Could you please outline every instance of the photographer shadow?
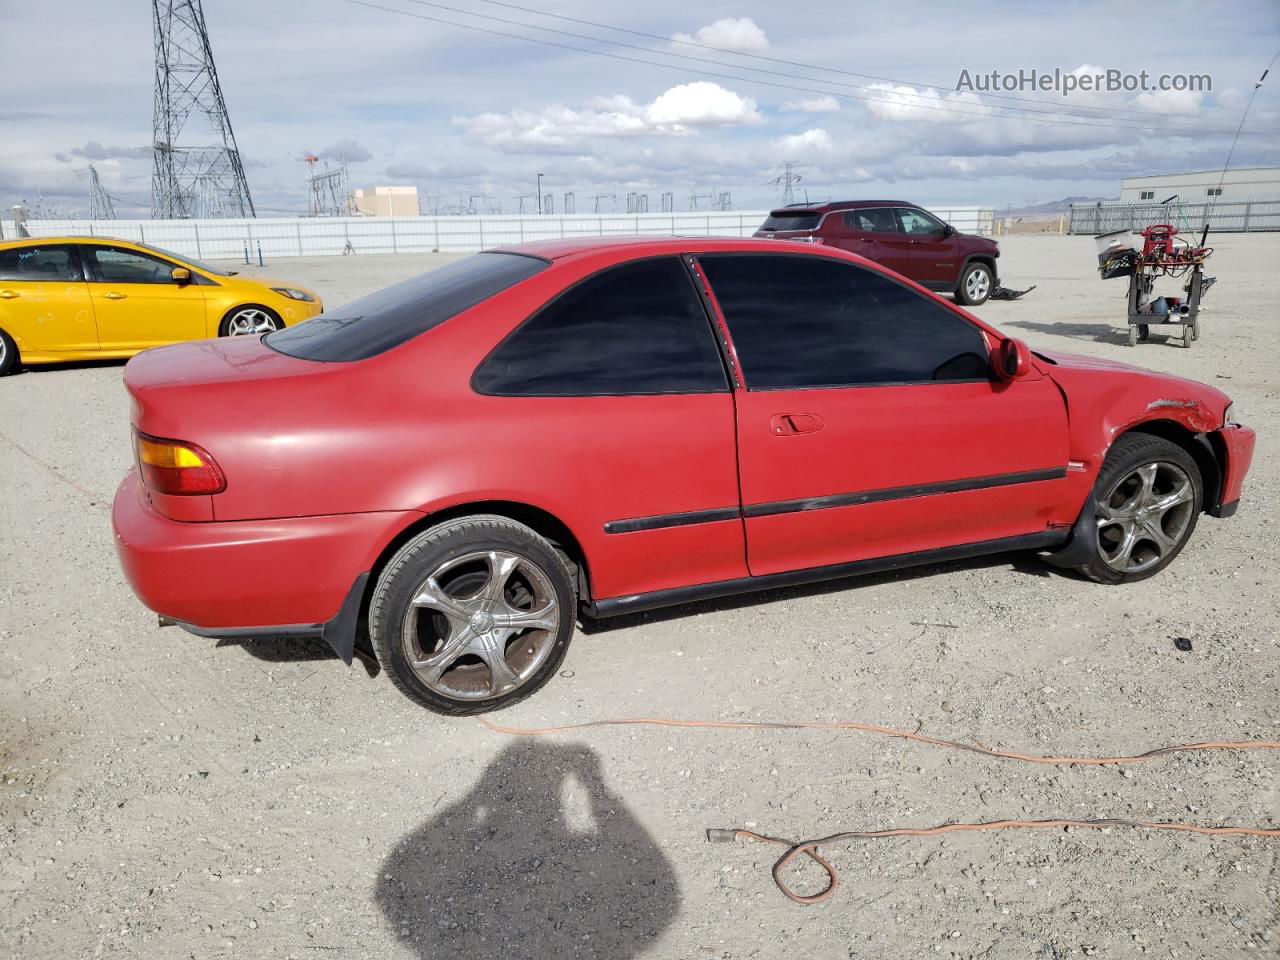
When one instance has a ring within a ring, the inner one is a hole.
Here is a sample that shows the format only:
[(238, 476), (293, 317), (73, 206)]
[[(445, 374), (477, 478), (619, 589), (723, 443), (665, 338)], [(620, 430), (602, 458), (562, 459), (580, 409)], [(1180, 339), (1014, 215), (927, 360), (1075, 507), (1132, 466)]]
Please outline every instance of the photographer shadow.
[(674, 920), (681, 902), (673, 867), (627, 807), (604, 783), (597, 753), (581, 745), (522, 739), (503, 750), (465, 796), (406, 835), (388, 856), (379, 875), (375, 899), (396, 934), (422, 958), (462, 957), (519, 960), (578, 957), (623, 960), (641, 955)]

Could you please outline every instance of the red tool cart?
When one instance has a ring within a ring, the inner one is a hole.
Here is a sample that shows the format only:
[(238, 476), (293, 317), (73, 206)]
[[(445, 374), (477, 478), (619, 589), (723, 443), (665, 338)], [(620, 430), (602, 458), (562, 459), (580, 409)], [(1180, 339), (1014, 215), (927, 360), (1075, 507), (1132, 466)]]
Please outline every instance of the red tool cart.
[[(1202, 296), (1216, 280), (1204, 275), (1204, 264), (1214, 250), (1204, 245), (1207, 234), (1207, 226), (1197, 247), (1179, 238), (1177, 230), (1170, 224), (1156, 224), (1146, 228), (1140, 233), (1141, 249), (1136, 245), (1139, 237), (1127, 231), (1097, 237), (1099, 252), (1099, 270), (1103, 279), (1125, 276), (1129, 278), (1127, 313), (1130, 347), (1148, 339), (1150, 326), (1155, 324), (1180, 325), (1182, 346), (1187, 349), (1200, 333), (1199, 313)], [(1153, 295), (1156, 280), (1163, 277), (1185, 278), (1181, 296)]]

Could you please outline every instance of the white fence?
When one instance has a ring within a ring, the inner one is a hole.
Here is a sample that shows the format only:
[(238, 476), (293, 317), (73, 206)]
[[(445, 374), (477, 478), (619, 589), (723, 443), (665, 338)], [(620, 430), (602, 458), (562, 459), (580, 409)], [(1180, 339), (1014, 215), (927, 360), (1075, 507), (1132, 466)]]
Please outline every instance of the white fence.
[[(279, 218), (187, 220), (30, 220), (24, 225), (30, 236), (103, 236), (144, 242), (198, 259), (243, 259), (270, 258), (326, 255), (467, 252), (530, 241), (571, 237), (627, 235), (751, 236), (767, 216), (768, 211), (678, 213), (493, 216), (436, 216), (381, 218)], [(991, 234), (995, 211), (975, 208), (933, 210), (960, 231)], [(2, 222), (3, 236), (10, 239), (17, 235), (13, 222)]]

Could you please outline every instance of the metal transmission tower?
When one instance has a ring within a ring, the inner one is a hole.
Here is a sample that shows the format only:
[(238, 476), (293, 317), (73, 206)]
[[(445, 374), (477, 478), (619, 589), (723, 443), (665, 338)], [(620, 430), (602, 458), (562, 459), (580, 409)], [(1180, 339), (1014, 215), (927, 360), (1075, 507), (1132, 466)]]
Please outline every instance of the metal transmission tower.
[(116, 220), (116, 213), (114, 209), (114, 199), (105, 189), (94, 166), (90, 163), (86, 172), (89, 184), (90, 218), (94, 220)]
[(315, 173), (314, 168), (319, 159), (313, 155), (309, 154), (303, 157), (310, 171), (308, 178), (308, 212), (310, 216), (325, 217), (335, 217), (348, 216), (352, 214), (351, 194), (348, 186), (348, 172), (345, 163), (334, 169), (326, 167), (321, 173)]
[(783, 206), (794, 204), (794, 192), (793, 187), (802, 180), (801, 175), (792, 173), (795, 162), (787, 161), (784, 166), (784, 173), (769, 182), (773, 185), (781, 185), (783, 189)]
[(576, 200), (574, 192), (570, 191), (564, 193), (563, 198), (563, 212), (566, 214), (572, 214), (576, 213)]
[[(155, 55), (155, 92), (153, 118), (152, 218), (187, 218), (195, 216), (251, 217), (256, 215), (213, 60), (200, 0), (152, 0)], [(204, 116), (215, 143), (205, 146), (181, 145), (180, 140), (192, 112)]]

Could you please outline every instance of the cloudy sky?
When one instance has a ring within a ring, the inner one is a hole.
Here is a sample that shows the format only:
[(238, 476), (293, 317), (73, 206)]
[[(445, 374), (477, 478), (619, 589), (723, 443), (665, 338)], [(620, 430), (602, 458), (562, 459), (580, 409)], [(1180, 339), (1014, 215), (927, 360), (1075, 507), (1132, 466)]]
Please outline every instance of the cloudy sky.
[[(715, 0), (634, 4), (596, 0), (438, 0), (205, 0), (205, 14), (225, 96), (260, 215), (305, 211), (305, 153), (349, 163), (353, 185), (414, 184), (432, 206), (466, 203), (512, 212), (542, 172), (544, 193), (575, 192), (578, 211), (591, 210), (595, 194), (649, 193), (652, 210), (668, 190), (683, 210), (692, 196), (730, 191), (736, 209), (757, 209), (781, 202), (780, 188), (770, 183), (791, 159), (810, 198), (890, 196), (935, 205), (1021, 205), (1076, 195), (1115, 196), (1123, 175), (1220, 168), (1255, 80), (1280, 47), (1280, 4), (1273, 0), (1167, 0), (1147, 10), (1136, 33), (1117, 3), (986, 3)], [(42, 195), (47, 209), (77, 214), (87, 209), (86, 165), (92, 162), (123, 211), (144, 212), (149, 202), (153, 67), (151, 4), (145, 0), (0, 1), (0, 208)], [(1209, 74), (1211, 94), (1013, 92), (1006, 99), (955, 90), (959, 76), (1034, 69)], [(1275, 70), (1253, 105), (1232, 166), (1280, 164), (1280, 70)], [(184, 141), (209, 143), (209, 132), (192, 119)], [(440, 20), (546, 41), (539, 43), (448, 25)]]

